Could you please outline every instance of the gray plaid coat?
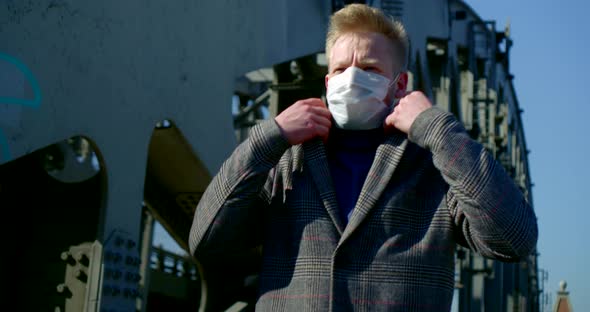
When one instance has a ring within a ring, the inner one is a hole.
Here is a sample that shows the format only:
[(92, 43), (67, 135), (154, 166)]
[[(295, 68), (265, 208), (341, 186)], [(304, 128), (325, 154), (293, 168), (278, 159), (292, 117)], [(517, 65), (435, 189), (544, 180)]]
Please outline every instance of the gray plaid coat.
[(323, 144), (320, 140), (313, 140), (290, 148), (273, 119), (254, 127), (248, 140), (242, 143), (225, 163), (204, 194), (196, 210), (190, 235), (190, 250), (198, 257), (221, 256), (224, 252), (258, 244), (264, 246), (256, 310), (261, 311), (449, 311), (452, 299), (454, 283), (454, 252), (458, 242), (487, 257), (507, 261), (514, 261), (526, 256), (534, 249), (537, 238), (537, 226), (534, 212), (512, 180), (480, 144), (471, 139), (453, 115), (434, 107), (419, 115), (406, 136), (399, 132), (391, 135), (380, 145), (348, 224), (339, 219), (337, 203)]

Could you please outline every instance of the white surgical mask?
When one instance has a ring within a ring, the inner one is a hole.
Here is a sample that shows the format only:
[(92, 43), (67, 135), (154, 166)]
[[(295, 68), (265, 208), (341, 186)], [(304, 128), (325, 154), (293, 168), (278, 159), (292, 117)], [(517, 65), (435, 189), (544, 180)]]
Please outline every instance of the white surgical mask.
[(349, 67), (342, 73), (332, 77), (328, 81), (327, 94), (328, 108), (332, 115), (337, 127), (344, 129), (357, 130), (366, 130), (381, 127), (386, 117), (391, 111), (391, 106), (384, 102), (391, 86), (397, 79), (398, 75), (393, 82), (389, 79), (376, 73), (367, 72), (357, 67)]

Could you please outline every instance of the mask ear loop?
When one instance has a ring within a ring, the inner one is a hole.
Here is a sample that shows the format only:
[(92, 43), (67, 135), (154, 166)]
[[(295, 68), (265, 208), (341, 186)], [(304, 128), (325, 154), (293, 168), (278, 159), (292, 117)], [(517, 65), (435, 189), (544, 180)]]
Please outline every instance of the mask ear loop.
[(399, 72), (388, 86), (388, 88), (392, 88), (390, 87), (397, 83), (397, 81), (401, 75), (401, 72)]
[[(388, 92), (391, 92), (391, 88), (396, 84), (401, 75), (401, 72), (398, 72), (398, 73), (392, 81), (388, 86)], [(400, 99), (396, 98), (395, 95), (395, 91), (394, 89), (392, 96), (391, 112), (393, 112), (393, 110), (398, 103)]]

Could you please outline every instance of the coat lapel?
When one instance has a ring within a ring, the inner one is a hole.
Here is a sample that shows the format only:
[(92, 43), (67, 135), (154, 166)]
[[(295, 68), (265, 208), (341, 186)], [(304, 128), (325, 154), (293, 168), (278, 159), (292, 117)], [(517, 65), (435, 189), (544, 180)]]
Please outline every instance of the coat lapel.
[(367, 216), (369, 212), (376, 204), (384, 190), (391, 180), (394, 172), (398, 166), (408, 143), (406, 135), (396, 132), (388, 137), (385, 142), (378, 147), (375, 158), (363, 185), (361, 192), (351, 215), (348, 223), (341, 237), (339, 245), (343, 243), (348, 238)]
[(344, 230), (344, 225), (339, 216), (335, 190), (331, 176), (328, 163), (325, 147), (323, 143), (320, 139), (314, 139), (303, 144), (305, 162), (309, 171), (318, 190), (321, 198), (326, 209), (337, 229), (340, 235), (342, 235)]

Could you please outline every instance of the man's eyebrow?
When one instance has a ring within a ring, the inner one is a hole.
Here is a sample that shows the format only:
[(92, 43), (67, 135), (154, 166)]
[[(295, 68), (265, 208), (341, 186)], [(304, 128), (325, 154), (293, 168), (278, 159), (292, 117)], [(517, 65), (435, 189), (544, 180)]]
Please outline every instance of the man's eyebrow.
[[(365, 58), (360, 60), (359, 61), (360, 65), (374, 65), (382, 63), (377, 59), (375, 58)], [(346, 61), (337, 61), (333, 64), (333, 68), (348, 67), (350, 64), (350, 62)]]
[(374, 58), (364, 58), (360, 60), (359, 59), (359, 63), (363, 65), (372, 65), (379, 64), (380, 62), (378, 59)]
[(347, 65), (351, 62), (345, 61), (336, 61), (333, 65), (334, 68), (344, 67), (349, 66)]

